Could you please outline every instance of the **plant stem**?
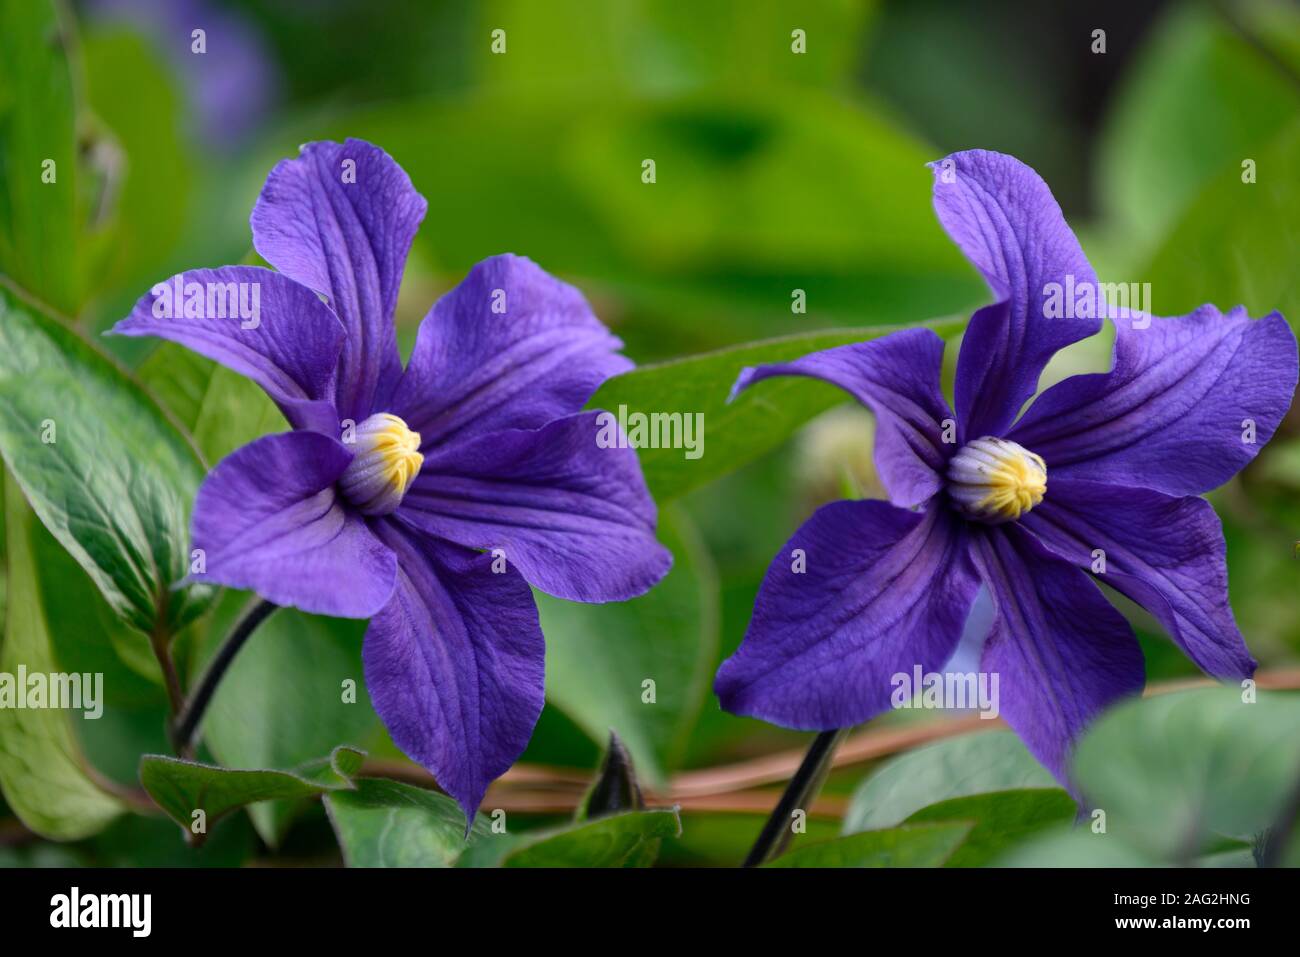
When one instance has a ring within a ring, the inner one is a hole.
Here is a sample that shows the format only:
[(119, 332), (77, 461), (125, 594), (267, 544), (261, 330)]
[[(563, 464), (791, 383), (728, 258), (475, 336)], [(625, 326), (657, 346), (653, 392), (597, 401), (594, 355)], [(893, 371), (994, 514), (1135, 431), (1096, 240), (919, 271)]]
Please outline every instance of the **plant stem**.
[(175, 720), (182, 707), (183, 695), (169, 645), (171, 637), (162, 630), (162, 626), (158, 625), (150, 635), (151, 648), (159, 664), (168, 697), (171, 719)]
[(193, 739), (218, 685), (239, 651), (258, 626), (280, 606), (256, 597), (243, 611), (215, 655), (209, 663), (192, 695), (181, 710), (172, 728), (172, 741), (177, 755), (189, 756), (193, 749)]
[(795, 810), (804, 807), (815, 798), (829, 772), (835, 751), (847, 733), (847, 729), (820, 732), (812, 743), (802, 762), (790, 781), (744, 862), (744, 867), (755, 867), (770, 861), (782, 853), (792, 837), (791, 816)]

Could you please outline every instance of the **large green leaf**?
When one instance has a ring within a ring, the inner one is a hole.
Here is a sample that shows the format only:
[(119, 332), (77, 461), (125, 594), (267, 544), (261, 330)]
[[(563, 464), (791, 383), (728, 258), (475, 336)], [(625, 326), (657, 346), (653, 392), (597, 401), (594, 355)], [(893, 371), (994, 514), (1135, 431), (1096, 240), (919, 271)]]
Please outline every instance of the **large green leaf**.
[(846, 834), (896, 825), (927, 806), (951, 799), (997, 791), (1028, 788), (1051, 788), (1055, 786), (1054, 778), (1030, 754), (1013, 731), (992, 730), (947, 739), (904, 753), (885, 762), (857, 787), (844, 820), (843, 829)]
[(1219, 837), (1251, 841), (1277, 820), (1300, 775), (1300, 694), (1260, 693), (1255, 703), (1243, 702), (1243, 692), (1232, 688), (1212, 688), (1157, 696), (1128, 703), (1105, 714), (1078, 745), (1072, 769), (1090, 815), (1102, 810), (1107, 831), (1168, 862), (1186, 859)]
[[(667, 771), (679, 765), (693, 725), (707, 697), (717, 650), (717, 585), (711, 560), (686, 514), (669, 508), (661, 513), (660, 536), (674, 554), (674, 565), (668, 576), (646, 595), (627, 602), (597, 605), (566, 602), (538, 594), (541, 623), (547, 642), (547, 697), (598, 742), (606, 741), (612, 728), (631, 754), (642, 776), (654, 786), (663, 784)], [(653, 701), (648, 701), (647, 681), (653, 681)]]
[(358, 781), (355, 791), (334, 791), (323, 798), (347, 865), (351, 867), (452, 867), (469, 843), (490, 840), (485, 822), (479, 817), (467, 839), (464, 814), (454, 800), (440, 793), (389, 780), (366, 779)]
[[(6, 801), (32, 831), (55, 840), (75, 840), (98, 832), (123, 811), (122, 804), (96, 784), (78, 745), (71, 723), (71, 712), (54, 708), (24, 708), (0, 707), (0, 788)], [(3, 484), (9, 597), (3, 643), (0, 647), (0, 674), (16, 681), (22, 667), (28, 675), (60, 672), (45, 620), (30, 535), (31, 516), (15, 483), (7, 476)]]
[(1300, 146), (1300, 118), (1284, 129), (1275, 139), (1249, 154), (1257, 162), (1257, 182), (1242, 183), (1242, 170), (1236, 165), (1214, 176), (1162, 244), (1142, 279), (1150, 282), (1156, 298), (1155, 312), (1165, 315), (1180, 315), (1208, 301), (1224, 309), (1243, 303), (1257, 317), (1279, 309), (1295, 327), (1300, 326), (1300, 272), (1295, 267), (1296, 252), (1300, 244)]
[(19, 300), (8, 290), (0, 286), (0, 452), (43, 523), (90, 575), (116, 614), (145, 633), (172, 634), (197, 617), (210, 604), (214, 591), (206, 586), (174, 588), (189, 572), (188, 513), (204, 470), (194, 448), (141, 387), (74, 332)]
[[(253, 770), (224, 768), (161, 755), (145, 755), (140, 762), (140, 781), (153, 800), (184, 829), (190, 843), (203, 844), (209, 830), (223, 817), (235, 810), (262, 801), (301, 798), (354, 787), (352, 778), (360, 769), (365, 754), (354, 749), (339, 747), (327, 758), (306, 763), (293, 770)], [(196, 811), (203, 811), (203, 829), (195, 831)]]
[(469, 848), (456, 864), (460, 867), (649, 867), (657, 856), (661, 840), (680, 834), (680, 820), (676, 810), (657, 809), (616, 814), (559, 828), (519, 833), (489, 834)]
[[(836, 330), (804, 334), (743, 345), (699, 356), (645, 366), (606, 381), (588, 404), (621, 415), (660, 413), (703, 414), (703, 453), (691, 460), (682, 448), (641, 448), (638, 452), (649, 488), (661, 504), (736, 469), (778, 445), (812, 417), (847, 398), (843, 392), (827, 384), (802, 377), (785, 377), (760, 383), (728, 402), (729, 393), (743, 367), (792, 360), (808, 353), (885, 336), (896, 329), (885, 327)], [(959, 320), (943, 320), (929, 324), (936, 332), (949, 338), (963, 328)]]
[(905, 867), (941, 867), (959, 847), (972, 827), (969, 823), (960, 821), (925, 824), (911, 824), (891, 829), (868, 831), (800, 847), (768, 863), (764, 867), (861, 868)]
[(964, 821), (973, 825), (968, 836), (944, 864), (949, 867), (984, 867), (1012, 847), (1056, 826), (1073, 820), (1076, 813), (1075, 801), (1061, 788), (1043, 788), (1000, 791), (956, 798), (940, 802), (918, 811), (907, 819), (909, 824), (949, 821)]
[(76, 137), (73, 81), (68, 55), (69, 37), (53, 0), (11, 0), (0, 4), (0, 275), (7, 275), (22, 288), (66, 314), (73, 314), (78, 306)]

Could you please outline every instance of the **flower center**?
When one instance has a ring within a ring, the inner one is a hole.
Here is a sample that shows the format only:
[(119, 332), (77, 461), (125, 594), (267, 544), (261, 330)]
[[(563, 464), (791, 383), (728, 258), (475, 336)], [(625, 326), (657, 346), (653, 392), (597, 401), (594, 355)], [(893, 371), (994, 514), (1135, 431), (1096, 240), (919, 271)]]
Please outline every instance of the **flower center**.
[(1046, 491), (1047, 472), (1044, 460), (1038, 455), (1011, 441), (989, 436), (970, 441), (953, 456), (948, 467), (948, 492), (957, 509), (970, 518), (990, 524), (998, 524), (1015, 520), (1041, 502)]
[(423, 461), (419, 448), (421, 440), (419, 433), (412, 431), (400, 417), (387, 413), (379, 413), (369, 417), (356, 426), (352, 443), (355, 455), (339, 481), (340, 488), (349, 502), (365, 515), (385, 515), (395, 510), (418, 473)]

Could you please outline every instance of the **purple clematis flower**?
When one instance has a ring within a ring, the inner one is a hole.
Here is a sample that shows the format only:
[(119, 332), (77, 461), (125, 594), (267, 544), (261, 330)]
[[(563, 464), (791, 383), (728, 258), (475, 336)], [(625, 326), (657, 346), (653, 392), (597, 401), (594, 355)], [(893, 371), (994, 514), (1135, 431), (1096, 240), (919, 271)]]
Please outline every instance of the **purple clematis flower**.
[(393, 318), (404, 264), (427, 203), (395, 161), (375, 145), (350, 139), (345, 143), (311, 143), (272, 170), (250, 217), (255, 249), (279, 271), (240, 266), (194, 270), (157, 285), (113, 331), (176, 341), (253, 379), (276, 401), (294, 430), (261, 438), (232, 453), (212, 470), (198, 491), (192, 523), (193, 545), (205, 555), (206, 568), (193, 578), (256, 592), (272, 602), (331, 616), (371, 618), (363, 652), (366, 686), (396, 745), (429, 770), (472, 818), (487, 788), (524, 750), (543, 705), (543, 639), (530, 586), (582, 603), (624, 600), (645, 592), (666, 574), (672, 557), (655, 539), (656, 513), (633, 450), (599, 447), (597, 413), (580, 411), (602, 380), (631, 366), (579, 292), (523, 258), (505, 254), (483, 261), (424, 318), (407, 368), (400, 364)]
[[(1100, 331), (1099, 313), (1083, 308), (1067, 319), (1050, 306), (1050, 290), (1096, 288), (1096, 277), (1043, 180), (1012, 156), (969, 150), (935, 165), (934, 205), (945, 230), (988, 281), (998, 301), (974, 313), (957, 364), (954, 414), (939, 387), (944, 343), (930, 330), (915, 329), (742, 372), (732, 394), (774, 375), (810, 376), (835, 384), (872, 409), (877, 419), (875, 461), (891, 501), (840, 501), (821, 508), (800, 528), (766, 573), (743, 644), (717, 673), (715, 688), (725, 709), (801, 730), (830, 730), (862, 722), (889, 708), (894, 674), (939, 671), (953, 652), (981, 582), (992, 597), (995, 615), (982, 654), (982, 669), (1000, 676), (1001, 713), (1041, 762), (1065, 783), (1070, 747), (1090, 720), (1111, 702), (1143, 688), (1144, 661), (1130, 625), (1104, 598), (1089, 572), (1149, 611), (1200, 669), (1221, 680), (1247, 678), (1255, 668), (1228, 603), (1224, 537), (1216, 514), (1200, 494), (1219, 486), (1249, 462), (1283, 419), (1296, 389), (1296, 338), (1277, 312), (1254, 322), (1240, 306), (1225, 315), (1210, 305), (1178, 318), (1131, 315), (1115, 319), (1114, 364), (1108, 373), (1074, 376), (1048, 389), (1020, 416), (1055, 351)], [(807, 570), (790, 556), (801, 548)]]

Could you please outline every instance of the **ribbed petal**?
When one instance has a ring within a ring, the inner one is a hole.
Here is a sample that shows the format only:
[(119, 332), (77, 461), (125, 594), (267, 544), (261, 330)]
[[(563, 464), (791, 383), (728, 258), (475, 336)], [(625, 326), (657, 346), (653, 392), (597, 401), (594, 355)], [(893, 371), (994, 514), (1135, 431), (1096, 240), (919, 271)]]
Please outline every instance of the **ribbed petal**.
[(985, 278), (999, 302), (976, 311), (967, 329), (957, 365), (955, 400), (963, 439), (1002, 434), (1037, 388), (1038, 379), (1050, 358), (1060, 349), (1100, 330), (1100, 318), (1069, 318), (1045, 315), (1049, 284), (1096, 284), (1096, 276), (1050, 191), (1038, 174), (1014, 157), (981, 149), (956, 153), (932, 165), (935, 172), (933, 199), (937, 216), (951, 238)]
[(339, 502), (333, 487), (352, 456), (339, 442), (315, 432), (292, 432), (262, 437), (232, 453), (211, 471), (197, 492), (192, 523), (193, 546), (202, 550), (207, 570), (191, 577), (235, 588), (248, 589), (277, 604), (293, 606), (307, 612), (354, 618), (368, 617), (386, 604), (395, 584), (396, 560), (361, 519)]
[(912, 676), (915, 666), (936, 673), (953, 654), (979, 584), (968, 560), (962, 527), (947, 509), (934, 508), (921, 515), (874, 500), (834, 502), (818, 510), (775, 557), (764, 578), (744, 642), (718, 671), (714, 687), (724, 709), (796, 729), (828, 730), (857, 724), (889, 708), (897, 674)]
[(427, 206), (404, 171), (385, 151), (363, 141), (350, 139), (343, 143), (319, 142), (303, 145), (298, 158), (277, 163), (268, 177), (250, 218), (256, 251), (282, 273), (324, 295), (347, 330), (338, 369), (336, 405), (342, 415), (358, 421), (383, 404), (401, 372), (394, 330), (394, 314), (406, 258)]
[[(177, 342), (254, 380), (275, 400), (292, 425), (337, 435), (338, 418), (333, 405), (336, 369), (345, 334), (339, 321), (311, 290), (284, 276), (260, 267), (231, 266), (214, 269), (193, 269), (158, 284), (110, 332), (133, 337), (153, 336)], [(188, 288), (200, 293), (201, 302), (183, 293)], [(177, 295), (177, 280), (183, 295)]]
[(1053, 553), (1018, 526), (1008, 525), (974, 530), (973, 560), (994, 601), (995, 618), (981, 658), (984, 672), (999, 675), (1000, 711), (1037, 759), (1068, 787), (1067, 768), (1073, 746), (1090, 722), (1114, 701), (1140, 692), (1145, 681), (1142, 653), (1129, 624), (1106, 600), (1087, 575)]
[(1247, 464), (1271, 437), (1290, 406), (1297, 383), (1297, 349), (1295, 336), (1279, 313), (1254, 321), (1240, 306), (1225, 316), (1212, 306), (1205, 306), (1186, 316), (1174, 318), (1152, 317), (1148, 328), (1139, 328), (1131, 318), (1118, 321), (1113, 370), (1108, 373), (1076, 376), (1055, 385), (1038, 398), (1008, 436), (1046, 459), (1050, 482), (1057, 478), (1087, 479), (1120, 486), (1144, 486), (1175, 495), (1199, 494), (1220, 486)]
[(434, 535), (475, 549), (503, 549), (505, 558), (531, 584), (558, 597), (587, 602), (621, 601), (644, 593), (667, 573), (672, 555), (655, 540), (656, 509), (644, 483), (634, 449), (599, 446), (599, 413), (587, 412), (559, 419), (538, 430), (507, 430), (432, 453), (404, 500), (399, 513), (409, 522)]
[(1052, 478), (1046, 499), (1020, 521), (1053, 551), (1084, 569), (1104, 568), (1097, 578), (1121, 592), (1155, 616), (1174, 640), (1202, 670), (1215, 677), (1228, 680), (1250, 677), (1256, 666), (1237, 627), (1229, 601), (1225, 543), (1220, 521), (1209, 503), (1199, 497), (1176, 497), (1146, 489), (1120, 488), (1087, 481)]
[(631, 368), (631, 362), (616, 352), (623, 344), (603, 327), (578, 289), (551, 276), (527, 258), (501, 254), (478, 263), (461, 283), (438, 301), (421, 324), (412, 356), (393, 398), (390, 408), (420, 434), (426, 449), (507, 429), (536, 429), (556, 418), (580, 411), (603, 380)]
[(792, 362), (745, 368), (733, 388), (732, 396), (759, 381), (776, 376), (809, 376), (837, 385), (873, 411), (877, 419), (874, 456), (878, 472), (892, 502), (902, 508), (923, 504), (941, 488), (944, 463), (956, 448), (955, 443), (943, 443), (944, 422), (954, 417), (939, 388), (944, 344), (934, 332), (924, 329), (910, 329), (866, 342), (852, 344), (806, 355)]
[(366, 687), (395, 744), (434, 775), (441, 787), (459, 802), (471, 823), (489, 783), (507, 770), (525, 749), (543, 705), (544, 643), (531, 591), (517, 571), (494, 572), (492, 557), (428, 538), (389, 518), (377, 523), (380, 535), (399, 557), (400, 571), (392, 599), (373, 619), (366, 635), (363, 653)]

